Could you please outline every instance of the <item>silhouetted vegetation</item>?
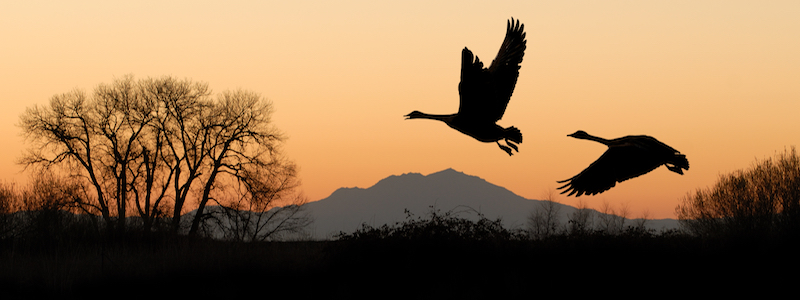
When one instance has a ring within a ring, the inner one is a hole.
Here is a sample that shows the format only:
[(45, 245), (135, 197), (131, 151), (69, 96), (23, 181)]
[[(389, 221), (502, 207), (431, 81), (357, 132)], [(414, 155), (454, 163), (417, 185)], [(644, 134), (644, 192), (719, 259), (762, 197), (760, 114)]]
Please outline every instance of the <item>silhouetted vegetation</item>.
[(800, 158), (793, 147), (789, 150), (778, 154), (774, 157), (758, 161), (749, 169), (736, 171), (729, 174), (721, 175), (714, 187), (698, 190), (686, 196), (676, 212), (684, 228), (693, 234), (701, 237), (735, 239), (760, 239), (765, 240), (779, 238), (795, 242), (800, 235)]
[[(777, 254), (792, 248), (760, 247), (739, 248), (675, 230), (658, 232), (634, 225), (615, 231), (599, 225), (606, 222), (583, 209), (576, 212), (564, 229), (545, 236), (534, 236), (528, 229), (506, 229), (500, 220), (491, 220), (469, 210), (443, 212), (433, 209), (424, 217), (408, 213), (405, 221), (378, 227), (364, 226), (352, 233), (341, 233), (333, 241), (245, 242), (233, 240), (217, 240), (172, 234), (169, 230), (154, 232), (132, 232), (118, 237), (96, 234), (85, 235), (81, 226), (63, 226), (48, 239), (34, 238), (22, 234), (0, 241), (0, 286), (8, 287), (4, 293), (31, 296), (61, 296), (74, 297), (123, 290), (131, 297), (151, 294), (149, 287), (158, 286), (162, 295), (203, 296), (232, 296), (248, 294), (247, 286), (271, 286), (302, 292), (304, 296), (330, 296), (374, 295), (375, 291), (391, 291), (392, 295), (420, 295), (435, 298), (529, 295), (531, 287), (565, 287), (575, 282), (565, 279), (584, 274), (592, 276), (584, 286), (599, 288), (611, 283), (648, 284), (672, 279), (676, 268), (699, 268), (706, 271), (681, 275), (685, 281), (720, 272), (733, 272), (751, 270), (731, 267), (730, 262), (735, 260), (738, 266), (749, 266), (764, 253)], [(207, 285), (202, 289), (185, 287), (196, 286), (200, 281)], [(61, 219), (62, 224), (69, 224), (79, 219)], [(768, 266), (758, 266), (760, 271), (771, 272)]]
[(510, 230), (503, 227), (500, 219), (490, 220), (473, 210), (461, 211), (461, 213), (474, 212), (479, 219), (475, 221), (459, 216), (459, 212), (454, 210), (443, 212), (431, 207), (428, 218), (416, 217), (406, 209), (407, 218), (405, 222), (399, 222), (392, 225), (386, 224), (376, 228), (365, 224), (353, 233), (339, 233), (335, 238), (342, 241), (363, 240), (408, 240), (437, 242), (460, 241), (499, 241), (524, 239), (526, 234), (520, 230)]
[[(63, 174), (74, 189), (57, 209), (102, 217), (104, 229), (115, 229), (119, 233), (127, 232), (133, 215), (138, 219), (135, 230), (154, 231), (167, 224), (173, 233), (188, 229), (190, 235), (198, 235), (203, 222), (208, 219), (207, 206), (215, 204), (224, 207), (231, 217), (242, 209), (262, 213), (290, 204), (296, 204), (290, 214), (270, 214), (277, 218), (287, 216), (293, 220), (300, 218), (299, 207), (306, 199), (291, 192), (299, 185), (295, 165), (281, 155), (280, 146), (285, 137), (271, 124), (272, 104), (255, 93), (243, 90), (225, 91), (213, 98), (207, 84), (168, 77), (134, 80), (132, 76), (126, 76), (109, 84), (100, 84), (91, 95), (79, 90), (53, 96), (48, 106), (28, 108), (20, 119), (20, 127), (32, 146), (29, 152), (22, 157), (21, 163), (36, 170)], [(245, 230), (252, 240), (265, 240), (269, 232), (279, 232), (261, 222), (255, 222), (257, 229), (254, 233), (252, 227)], [(180, 218), (193, 208), (196, 212), (187, 226)]]
[[(598, 212), (582, 204), (565, 221), (559, 219), (559, 203), (545, 200), (530, 216), (526, 228), (505, 228), (501, 219), (491, 220), (469, 208), (443, 212), (433, 208), (424, 217), (407, 213), (405, 221), (374, 227), (366, 225), (351, 233), (343, 232), (328, 241), (280, 241), (281, 234), (301, 231), (309, 222), (298, 205), (275, 208), (275, 200), (298, 196), (295, 203), (303, 203), (302, 197), (291, 192), (297, 185), (294, 168), (280, 161), (277, 168), (261, 165), (257, 159), (234, 160), (234, 166), (213, 157), (197, 160), (209, 164), (195, 169), (213, 173), (214, 163), (227, 170), (218, 174), (227, 176), (206, 189), (209, 178), (198, 173), (197, 178), (178, 181), (180, 173), (193, 172), (187, 165), (179, 167), (162, 153), (158, 157), (165, 167), (156, 172), (144, 146), (135, 157), (141, 157), (145, 173), (131, 173), (128, 199), (139, 215), (126, 217), (125, 231), (117, 231), (120, 205), (109, 205), (121, 197), (116, 192), (100, 195), (85, 171), (59, 176), (49, 168), (39, 168), (27, 186), (0, 183), (0, 286), (5, 296), (52, 297), (78, 297), (124, 291), (129, 297), (148, 297), (158, 290), (160, 296), (229, 297), (253, 295), (246, 287), (276, 287), (291, 291), (302, 291), (303, 296), (343, 297), (362, 294), (375, 296), (374, 291), (392, 291), (390, 295), (436, 298), (467, 298), (530, 295), (531, 288), (574, 286), (574, 280), (585, 274), (593, 277), (583, 285), (597, 289), (612, 284), (648, 284), (674, 279), (674, 270), (704, 270), (681, 273), (682, 280), (703, 279), (716, 274), (728, 276), (756, 270), (762, 277), (780, 273), (784, 265), (762, 264), (765, 254), (789, 257), (796, 252), (800, 201), (800, 157), (792, 150), (755, 164), (751, 169), (722, 176), (714, 188), (697, 190), (677, 208), (683, 229), (658, 231), (647, 228), (645, 218), (630, 223), (626, 207), (614, 208), (605, 203)], [(196, 179), (199, 183), (194, 191), (214, 205), (187, 224), (199, 219), (195, 235), (178, 232), (168, 207), (175, 193), (187, 192), (181, 186)], [(114, 190), (119, 178), (111, 176), (99, 188)], [(147, 203), (147, 189), (153, 189), (162, 199)], [(189, 154), (171, 158), (181, 162), (189, 159)], [(102, 205), (96, 196), (113, 200)], [(154, 177), (165, 175), (174, 177), (165, 181)]]

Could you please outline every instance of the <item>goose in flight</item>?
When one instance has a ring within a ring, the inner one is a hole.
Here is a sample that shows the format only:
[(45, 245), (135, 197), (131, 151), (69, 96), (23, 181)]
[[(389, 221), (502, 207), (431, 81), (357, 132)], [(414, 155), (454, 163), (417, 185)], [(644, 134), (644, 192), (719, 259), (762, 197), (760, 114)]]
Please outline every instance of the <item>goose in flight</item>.
[(662, 165), (666, 166), (669, 170), (682, 175), (684, 169), (689, 170), (689, 163), (685, 156), (678, 151), (652, 137), (643, 135), (627, 136), (610, 140), (590, 135), (580, 130), (568, 136), (580, 139), (592, 140), (604, 144), (609, 147), (603, 155), (584, 170), (574, 177), (558, 182), (567, 183), (557, 189), (565, 189), (561, 194), (569, 192), (568, 196), (594, 195), (599, 194), (615, 186), (615, 184), (647, 173)]
[[(503, 128), (495, 123), (502, 118), (514, 89), (519, 73), (520, 66), (526, 47), (524, 25), (512, 18), (507, 25), (507, 32), (496, 58), (492, 62), (488, 69), (483, 67), (483, 63), (466, 47), (462, 50), (461, 69), (461, 80), (459, 84), (460, 104), (457, 114), (440, 115), (428, 114), (417, 111), (405, 115), (406, 119), (429, 119), (442, 121), (451, 127), (482, 142), (496, 142), (501, 149), (512, 155), (511, 147), (518, 152), (518, 147), (513, 143), (522, 143), (522, 135), (520, 130), (515, 127)], [(499, 140), (505, 140), (506, 146), (500, 144)]]

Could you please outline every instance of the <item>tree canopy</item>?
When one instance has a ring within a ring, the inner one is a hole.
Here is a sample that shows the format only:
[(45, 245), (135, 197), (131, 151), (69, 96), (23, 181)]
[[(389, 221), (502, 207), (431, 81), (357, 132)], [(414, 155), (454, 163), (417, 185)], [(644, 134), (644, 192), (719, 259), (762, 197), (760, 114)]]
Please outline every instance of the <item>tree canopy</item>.
[(145, 230), (151, 230), (159, 221), (170, 220), (166, 225), (176, 232), (181, 226), (181, 215), (195, 208), (189, 234), (196, 234), (207, 217), (206, 207), (211, 204), (268, 212), (284, 199), (294, 201), (281, 204), (300, 204), (302, 197), (288, 197), (298, 184), (296, 166), (282, 155), (281, 146), (286, 138), (272, 123), (273, 104), (256, 93), (245, 90), (224, 91), (214, 96), (206, 83), (166, 77), (135, 80), (131, 74), (107, 84), (99, 84), (90, 95), (79, 89), (53, 96), (48, 105), (30, 107), (21, 115), (20, 126), (32, 147), (19, 161), (26, 166), (58, 171), (81, 182), (82, 194), (75, 198), (74, 207), (85, 213), (101, 215), (107, 224), (121, 231), (126, 231), (127, 217), (132, 214), (141, 218)]

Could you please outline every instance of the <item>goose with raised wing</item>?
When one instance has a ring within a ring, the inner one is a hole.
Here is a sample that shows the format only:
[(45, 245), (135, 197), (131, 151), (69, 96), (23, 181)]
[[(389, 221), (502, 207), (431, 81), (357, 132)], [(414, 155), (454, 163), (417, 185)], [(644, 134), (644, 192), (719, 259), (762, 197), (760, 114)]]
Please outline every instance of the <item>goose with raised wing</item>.
[(610, 140), (590, 135), (584, 131), (580, 130), (568, 136), (580, 139), (593, 140), (608, 146), (606, 152), (588, 167), (577, 175), (566, 180), (557, 182), (562, 183), (567, 183), (557, 189), (565, 189), (561, 194), (569, 192), (568, 196), (595, 195), (608, 190), (620, 182), (646, 174), (664, 164), (671, 171), (683, 175), (683, 169), (689, 170), (689, 163), (686, 157), (678, 151), (652, 137), (644, 135), (627, 136)]
[[(423, 113), (417, 110), (405, 115), (406, 119), (429, 119), (442, 121), (451, 127), (482, 142), (496, 142), (500, 148), (509, 154), (513, 154), (511, 148), (518, 152), (518, 147), (513, 143), (522, 143), (522, 135), (520, 130), (515, 127), (504, 128), (496, 124), (503, 116), (518, 79), (520, 66), (526, 47), (524, 25), (512, 18), (508, 23), (506, 35), (497, 56), (488, 68), (484, 68), (482, 62), (466, 47), (462, 50), (461, 69), (461, 80), (459, 84), (460, 104), (457, 114), (438, 115)], [(504, 140), (507, 146), (501, 145), (499, 140)]]

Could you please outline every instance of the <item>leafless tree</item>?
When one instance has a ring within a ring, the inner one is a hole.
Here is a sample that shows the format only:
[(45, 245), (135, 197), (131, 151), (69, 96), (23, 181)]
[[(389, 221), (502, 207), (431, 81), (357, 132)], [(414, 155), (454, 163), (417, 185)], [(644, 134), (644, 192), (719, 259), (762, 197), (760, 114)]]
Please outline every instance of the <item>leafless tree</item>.
[[(154, 212), (161, 211), (158, 206), (170, 189), (173, 200), (172, 215), (172, 229), (177, 232), (181, 223), (181, 216), (193, 186), (201, 175), (206, 164), (210, 126), (209, 122), (211, 111), (210, 91), (207, 84), (177, 79), (169, 77), (145, 79), (141, 83), (142, 92), (145, 97), (155, 100), (155, 114), (149, 146), (144, 146), (146, 153), (144, 165), (147, 186), (158, 186), (159, 190), (157, 198), (153, 201)], [(146, 200), (151, 195), (144, 195)], [(150, 191), (151, 187), (143, 190)]]
[(1, 240), (15, 236), (18, 231), (19, 224), (17, 215), (21, 207), (21, 201), (17, 187), (14, 183), (6, 182), (0, 182), (0, 240)]
[(644, 211), (643, 211), (640, 217), (634, 220), (634, 224), (633, 225), (634, 229), (638, 230), (639, 231), (646, 231), (647, 229), (647, 225), (650, 219), (650, 212), (646, 210)]
[(202, 190), (202, 195), (189, 232), (190, 236), (196, 234), (204, 213), (205, 208), (211, 199), (213, 189), (219, 184), (224, 184), (225, 179), (220, 177), (230, 176), (235, 180), (242, 180), (247, 181), (255, 169), (267, 169), (281, 164), (281, 158), (278, 145), (285, 139), (271, 124), (272, 103), (263, 100), (260, 95), (248, 91), (240, 90), (223, 92), (214, 103), (208, 126), (208, 146), (207, 173)]
[(220, 209), (211, 218), (216, 223), (214, 228), (222, 231), (225, 239), (241, 241), (262, 241), (301, 237), (302, 231), (312, 221), (302, 206), (308, 200), (301, 194), (295, 193), (293, 185), (296, 184), (293, 174), (280, 174), (281, 178), (260, 178), (278, 182), (252, 182), (260, 179), (252, 177), (241, 180), (238, 185), (230, 185), (236, 191), (226, 191), (224, 196), (212, 197)]
[[(74, 178), (63, 176), (45, 170), (33, 174), (27, 186), (18, 193), (22, 199), (21, 226), (21, 232), (25, 235), (50, 239), (56, 238), (61, 234), (69, 232), (73, 234), (89, 227), (98, 228), (97, 219), (91, 217), (81, 218), (82, 209), (80, 205), (85, 194), (85, 190), (79, 181)], [(81, 225), (89, 225), (84, 227)]]
[(270, 239), (278, 239), (288, 234), (297, 234), (310, 223), (310, 219), (301, 206), (306, 203), (306, 198), (300, 194), (295, 193), (295, 189), (299, 184), (296, 175), (296, 167), (291, 162), (276, 160), (270, 167), (256, 166), (245, 168), (236, 178), (238, 182), (235, 194), (239, 196), (226, 202), (218, 202), (219, 206), (224, 208), (225, 219), (229, 220), (231, 236), (238, 240), (249, 241), (262, 241)]
[(75, 90), (70, 92), (53, 96), (49, 106), (43, 107), (36, 106), (28, 109), (21, 117), (20, 125), (27, 140), (33, 144), (28, 153), (21, 158), (20, 162), (27, 167), (32, 166), (40, 166), (45, 170), (62, 169), (74, 175), (83, 177), (90, 186), (93, 193), (93, 199), (82, 199), (77, 203), (85, 212), (100, 214), (109, 225), (112, 221), (112, 213), (108, 198), (106, 170), (103, 166), (102, 154), (98, 148), (103, 147), (98, 141), (97, 134), (98, 124), (92, 108), (93, 104), (84, 92), (79, 90)]
[(145, 155), (141, 138), (153, 120), (155, 115), (153, 111), (155, 104), (154, 100), (142, 96), (141, 92), (132, 76), (128, 75), (109, 84), (100, 84), (95, 90), (95, 95), (92, 108), (95, 112), (97, 136), (100, 140), (97, 148), (103, 165), (107, 170), (106, 174), (110, 174), (114, 185), (109, 186), (109, 196), (116, 200), (118, 222), (117, 226), (121, 231), (125, 230), (127, 213), (128, 195), (132, 192), (131, 188), (135, 186), (134, 181), (138, 177), (140, 170), (133, 170), (132, 166), (137, 158), (148, 158), (150, 155)]
[(628, 207), (624, 204), (619, 210), (615, 209), (606, 201), (604, 201), (598, 215), (597, 215), (599, 230), (607, 234), (613, 235), (621, 233), (624, 229), (625, 222), (628, 212)]
[(135, 81), (130, 74), (109, 84), (100, 84), (91, 96), (78, 90), (53, 97), (49, 106), (29, 108), (21, 117), (20, 127), (33, 146), (20, 162), (28, 167), (35, 166), (43, 170), (64, 171), (72, 178), (81, 178), (84, 196), (76, 198), (74, 204), (84, 212), (101, 215), (107, 224), (115, 224), (118, 230), (125, 231), (130, 210), (142, 217), (144, 230), (150, 230), (155, 221), (172, 214), (172, 230), (177, 231), (181, 224), (181, 218), (190, 197), (196, 197), (197, 209), (189, 234), (195, 234), (200, 221), (205, 217), (204, 211), (215, 191), (231, 183), (244, 183), (248, 201), (258, 204), (264, 196), (256, 187), (282, 183), (268, 176), (291, 179), (283, 190), (292, 190), (296, 186), (294, 166), (282, 157), (279, 146), (285, 139), (271, 123), (272, 104), (257, 94), (241, 90), (224, 92), (213, 100), (207, 84), (165, 77)]
[(546, 199), (539, 202), (539, 206), (529, 215), (528, 220), (529, 235), (535, 239), (543, 239), (558, 234), (564, 230), (564, 229), (559, 219), (559, 215), (561, 206), (555, 199), (555, 192), (551, 190), (546, 195)]
[(729, 174), (721, 175), (714, 186), (706, 189), (699, 189), (692, 194), (688, 194), (677, 208), (676, 212), (683, 227), (696, 235), (706, 236), (715, 235), (731, 235), (764, 236), (782, 231), (797, 232), (800, 228), (800, 158), (793, 147), (791, 149), (778, 154), (774, 157), (758, 161), (749, 169), (736, 171)]
[(568, 223), (567, 230), (570, 235), (580, 235), (589, 233), (594, 230), (594, 219), (595, 211), (589, 208), (586, 203), (580, 200), (577, 208), (569, 217)]

